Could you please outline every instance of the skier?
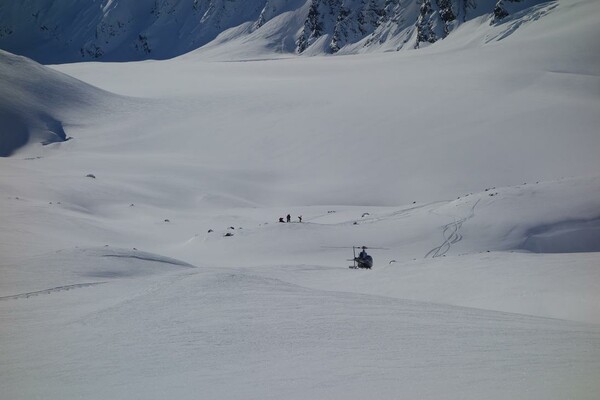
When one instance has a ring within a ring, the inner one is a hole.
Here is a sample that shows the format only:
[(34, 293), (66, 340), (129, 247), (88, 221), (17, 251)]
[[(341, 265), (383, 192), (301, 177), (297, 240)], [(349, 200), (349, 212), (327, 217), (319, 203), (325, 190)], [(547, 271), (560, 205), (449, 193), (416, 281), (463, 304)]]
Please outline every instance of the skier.
[(284, 223), (284, 218), (282, 217), (280, 217), (278, 222), (283, 223)]
[(302, 216), (298, 216), (299, 221), (301, 224), (302, 220)]
[(291, 222), (291, 216), (289, 213), (286, 218), (286, 219), (288, 223)]

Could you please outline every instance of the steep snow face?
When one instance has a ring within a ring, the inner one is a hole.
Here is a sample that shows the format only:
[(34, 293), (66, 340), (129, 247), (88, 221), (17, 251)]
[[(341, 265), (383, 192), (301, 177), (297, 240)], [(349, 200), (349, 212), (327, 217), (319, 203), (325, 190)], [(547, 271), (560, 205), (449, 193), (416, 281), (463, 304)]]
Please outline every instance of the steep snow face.
[(151, 58), (168, 58), (201, 46), (214, 38), (222, 31), (249, 21), (256, 21), (266, 4), (266, 0), (239, 1), (220, 0), (105, 0), (92, 2), (77, 0), (36, 0), (29, 2), (13, 2), (0, 5), (0, 46), (11, 51), (29, 56), (44, 63), (97, 59), (108, 60), (131, 60)]
[(0, 50), (0, 157), (10, 155), (17, 149), (29, 142), (39, 142), (46, 144), (65, 141), (69, 138), (65, 126), (69, 124), (80, 124), (84, 122), (82, 116), (93, 107), (98, 114), (107, 109), (106, 99), (116, 97), (66, 75), (50, 69), (32, 61)]
[(130, 0), (107, 0), (91, 2), (78, 0), (34, 0), (26, 2), (5, 2), (0, 5), (0, 47), (14, 53), (25, 55), (43, 63), (59, 63), (86, 60), (117, 61), (170, 58), (204, 46), (216, 39), (219, 44), (240, 38), (253, 43), (265, 43), (271, 53), (294, 53), (310, 55), (328, 53), (356, 53), (365, 51), (411, 49), (443, 39), (462, 23), (483, 15), (489, 15), (488, 24), (498, 23), (510, 15), (539, 3), (541, 0), (426, 0), (422, 2), (415, 0)]

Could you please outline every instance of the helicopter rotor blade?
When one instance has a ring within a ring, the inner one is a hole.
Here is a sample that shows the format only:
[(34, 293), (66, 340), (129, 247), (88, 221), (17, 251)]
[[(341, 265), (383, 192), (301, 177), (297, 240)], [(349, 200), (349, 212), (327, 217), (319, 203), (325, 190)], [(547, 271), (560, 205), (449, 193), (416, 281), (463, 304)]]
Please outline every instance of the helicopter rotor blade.
[(386, 250), (390, 250), (389, 248), (379, 247), (364, 246), (360, 245), (362, 246), (320, 246), (321, 248), (330, 249), (348, 249), (355, 248), (359, 249), (365, 247), (365, 249), (375, 249)]

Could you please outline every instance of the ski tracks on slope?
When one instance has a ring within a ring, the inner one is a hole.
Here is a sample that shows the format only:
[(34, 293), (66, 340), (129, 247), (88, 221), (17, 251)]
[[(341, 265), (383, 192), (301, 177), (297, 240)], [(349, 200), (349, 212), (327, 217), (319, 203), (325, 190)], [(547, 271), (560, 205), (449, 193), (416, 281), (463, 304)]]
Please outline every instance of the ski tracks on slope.
[(443, 226), (443, 230), (442, 234), (444, 240), (442, 244), (430, 250), (425, 256), (425, 258), (431, 257), (432, 258), (443, 256), (449, 251), (453, 244), (460, 242), (463, 237), (459, 232), (464, 222), (474, 217), (475, 215), (475, 208), (480, 201), (480, 198), (472, 206), (468, 215), (457, 220), (455, 216), (453, 222)]
[(15, 295), (7, 296), (0, 297), (0, 301), (5, 300), (13, 300), (27, 298), (44, 294), (48, 294), (75, 289), (100, 285), (107, 282), (94, 282), (92, 283), (84, 283), (68, 285), (32, 292), (23, 293)]

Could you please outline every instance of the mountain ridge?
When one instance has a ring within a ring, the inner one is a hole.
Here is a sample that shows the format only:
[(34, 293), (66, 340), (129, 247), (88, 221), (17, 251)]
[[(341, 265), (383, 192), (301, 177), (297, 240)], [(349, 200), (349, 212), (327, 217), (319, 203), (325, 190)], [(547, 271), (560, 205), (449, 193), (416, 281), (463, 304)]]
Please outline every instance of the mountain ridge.
[(350, 54), (372, 51), (387, 51), (419, 48), (443, 39), (464, 22), (486, 15), (492, 25), (514, 13), (544, 2), (539, 0), (254, 0), (103, 0), (90, 3), (79, 0), (56, 1), (33, 0), (27, 3), (0, 4), (0, 48), (13, 53), (23, 55), (45, 64), (85, 61), (129, 61), (151, 59), (167, 59), (184, 54), (207, 45), (224, 34), (226, 41), (242, 36), (247, 41), (267, 40), (271, 53), (315, 55), (320, 54)]

